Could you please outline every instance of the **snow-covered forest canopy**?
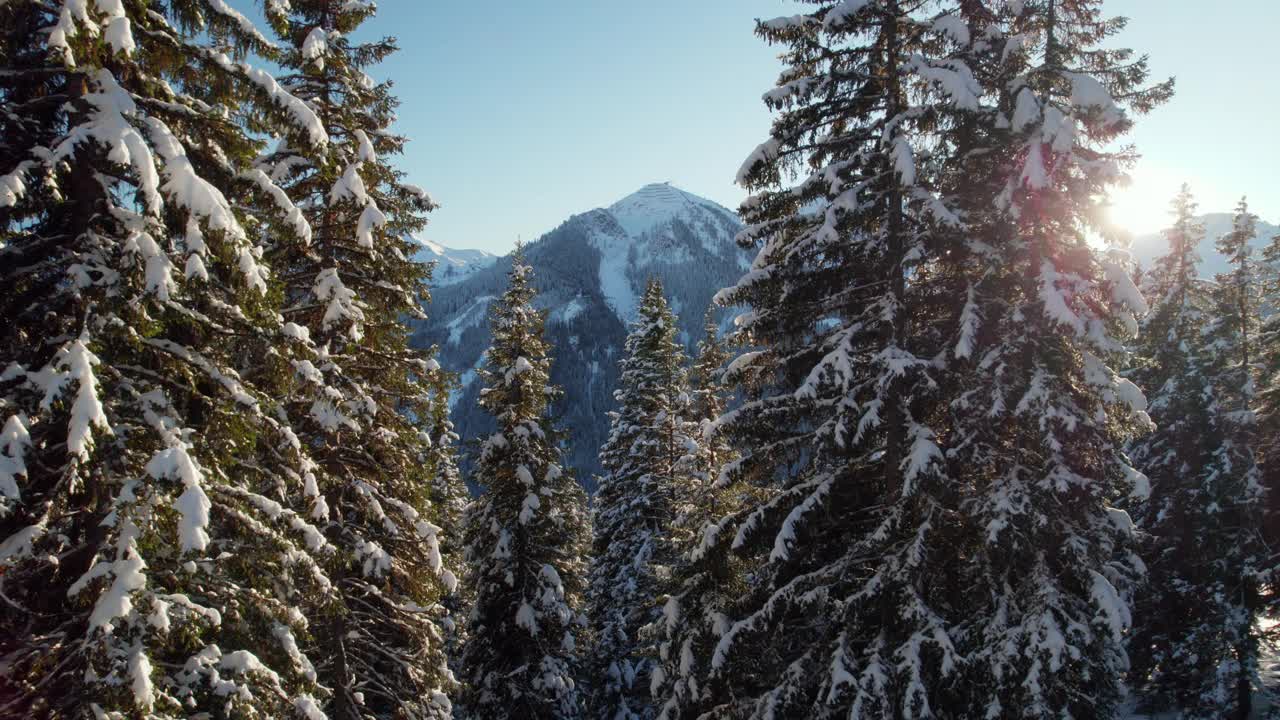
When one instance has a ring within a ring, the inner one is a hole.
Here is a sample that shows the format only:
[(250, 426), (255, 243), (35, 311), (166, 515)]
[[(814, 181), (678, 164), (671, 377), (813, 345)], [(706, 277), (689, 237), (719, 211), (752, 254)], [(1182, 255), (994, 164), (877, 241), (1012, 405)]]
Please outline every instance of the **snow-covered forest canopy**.
[(1155, 242), (1117, 229), (1106, 209), (1141, 151), (1129, 142), (1136, 123), (1174, 97), (1174, 81), (1155, 77), (1103, 0), (798, 0), (788, 15), (754, 23), (783, 70), (759, 81), (772, 129), (731, 168), (745, 196), (736, 212), (662, 183), (580, 216), (504, 258), (415, 240), (439, 205), (401, 166), (407, 143), (448, 143), (398, 134), (396, 80), (374, 79), (398, 44), (363, 31), (379, 10), (371, 0), (263, 0), (254, 15), (220, 0), (0, 0), (0, 719), (611, 720), (1258, 718), (1280, 715), (1273, 685), (1280, 561), (1280, 233), (1241, 201), (1230, 216), (1200, 214), (1190, 186), (1170, 200), (1170, 225)]

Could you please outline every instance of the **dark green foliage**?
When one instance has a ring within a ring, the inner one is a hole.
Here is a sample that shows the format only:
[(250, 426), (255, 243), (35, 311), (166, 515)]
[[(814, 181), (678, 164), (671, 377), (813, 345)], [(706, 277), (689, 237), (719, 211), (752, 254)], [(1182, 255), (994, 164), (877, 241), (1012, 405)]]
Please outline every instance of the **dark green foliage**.
[(1280, 312), (1275, 312), (1280, 306), (1280, 234), (1271, 239), (1262, 251), (1258, 282), (1260, 293), (1260, 311), (1265, 318), (1259, 323), (1254, 362), (1257, 376), (1255, 380), (1257, 457), (1265, 499), (1263, 538), (1272, 551), (1265, 561), (1266, 603), (1273, 612), (1280, 601), (1280, 584), (1274, 581), (1280, 574), (1280, 524)]
[(1205, 235), (1186, 185), (1173, 203), (1174, 224), (1166, 233), (1170, 251), (1158, 260), (1145, 285), (1153, 306), (1141, 333), (1132, 376), (1153, 392), (1149, 409), (1157, 430), (1135, 442), (1130, 452), (1136, 466), (1151, 479), (1152, 495), (1140, 512), (1148, 577), (1138, 603), (1138, 624), (1132, 642), (1134, 686), (1148, 707), (1177, 709), (1191, 718), (1249, 718), (1259, 653), (1255, 620), (1259, 607), (1257, 574), (1263, 560), (1259, 543), (1262, 491), (1254, 458), (1253, 380), (1249, 360), (1253, 338), (1256, 288), (1247, 245), (1254, 232), (1246, 206), (1239, 207), (1234, 229), (1217, 244), (1234, 268), (1211, 284), (1198, 279), (1195, 247)]
[(696, 428), (686, 417), (689, 407), (683, 347), (677, 338), (677, 321), (667, 304), (661, 283), (650, 280), (627, 339), (616, 396), (618, 410), (611, 414), (610, 436), (599, 454), (606, 473), (600, 479), (595, 501), (593, 554), (588, 597), (590, 618), (595, 640), (591, 669), (595, 684), (589, 705), (589, 716), (603, 720), (648, 720), (657, 714), (649, 689), (657, 657), (651, 626), (662, 616), (658, 598), (668, 593), (677, 552), (671, 527), (681, 500), (690, 495), (697, 449)]
[(708, 686), (700, 684), (720, 635), (724, 632), (736, 602), (747, 591), (744, 563), (717, 540), (721, 518), (730, 517), (752, 499), (741, 486), (727, 486), (721, 480), (722, 471), (737, 457), (715, 425), (728, 405), (723, 373), (730, 355), (709, 312), (689, 376), (690, 401), (687, 415), (696, 445), (690, 464), (691, 477), (676, 496), (674, 519), (670, 526), (671, 541), (679, 552), (672, 574), (660, 624), (653, 632), (658, 636), (659, 663), (653, 688), (660, 719), (695, 718), (724, 700), (710, 695)]
[(264, 74), (229, 57), (247, 49), (270, 54), (269, 46), (220, 1), (143, 2), (66, 4), (19, 1), (0, 5), (0, 314), (0, 405), (4, 455), (0, 462), (0, 669), (0, 717), (170, 717), (215, 713), (246, 717), (285, 716), (314, 707), (323, 691), (297, 645), (312, 620), (296, 609), (330, 583), (315, 559), (331, 551), (290, 492), (311, 464), (277, 399), (288, 382), (284, 330), (256, 239), (275, 222), (277, 208), (261, 205), (243, 174), (259, 147), (243, 126), (283, 128), (315, 118)]
[(778, 112), (770, 138), (747, 159), (739, 180), (756, 193), (744, 203), (744, 240), (759, 249), (751, 271), (721, 299), (750, 306), (740, 323), (745, 353), (729, 367), (746, 400), (721, 423), (744, 456), (727, 470), (726, 478), (763, 496), (721, 522), (718, 542), (747, 560), (751, 582), (697, 680), (717, 717), (1110, 717), (1117, 702), (1129, 611), (1124, 600), (1141, 568), (1111, 502), (1142, 482), (1121, 453), (1122, 442), (1146, 422), (1142, 394), (1110, 369), (1122, 330), (1143, 303), (1126, 278), (1094, 253), (1086, 238), (1097, 228), (1103, 195), (1128, 154), (1100, 152), (1129, 129), (1131, 117), (1169, 96), (1169, 85), (1144, 86), (1147, 66), (1128, 51), (1099, 48), (1124, 22), (1102, 19), (1098, 2), (1059, 0), (1041, 3), (812, 2), (808, 13), (759, 23), (758, 34), (783, 47), (785, 70), (765, 101)]
[(441, 602), (457, 583), (453, 571), (443, 563), (441, 529), (457, 519), (457, 509), (436, 504), (439, 492), (459, 483), (449, 476), (451, 457), (434, 443), (449, 440), (440, 416), (447, 404), (446, 380), (430, 352), (410, 350), (404, 317), (420, 317), (427, 296), (428, 269), (412, 260), (413, 246), (404, 236), (423, 227), (433, 204), (427, 193), (407, 183), (389, 159), (402, 152), (406, 139), (389, 132), (397, 102), (389, 83), (373, 83), (365, 72), (397, 49), (391, 38), (356, 44), (350, 37), (374, 13), (374, 5), (333, 0), (304, 0), (268, 7), (268, 19), (284, 43), (282, 83), (314, 110), (331, 141), (321, 148), (308, 145), (302, 133), (285, 134), (277, 147), (257, 159), (257, 167), (296, 202), (310, 232), (271, 235), (269, 257), (283, 285), (283, 319), (309, 331), (295, 340), (294, 385), (287, 399), (301, 440), (317, 462), (304, 494), (327, 540), (339, 550), (325, 562), (335, 591), (314, 601), (312, 640), (323, 652), (315, 665), (320, 682), (334, 691), (324, 708), (331, 718), (448, 718), (453, 677), (446, 664)]
[(582, 714), (578, 645), (585, 620), (579, 611), (585, 576), (588, 525), (585, 494), (561, 464), (560, 437), (547, 410), (560, 391), (549, 383), (550, 359), (542, 314), (534, 310), (531, 269), (518, 251), (513, 261), (509, 288), (490, 309), (493, 344), (485, 356), (481, 405), (496, 421), (496, 430), (484, 440), (470, 480), (483, 489), (468, 511), (466, 523), (467, 584), (475, 594), (462, 661), (467, 686), (462, 700), (467, 718), (578, 718)]

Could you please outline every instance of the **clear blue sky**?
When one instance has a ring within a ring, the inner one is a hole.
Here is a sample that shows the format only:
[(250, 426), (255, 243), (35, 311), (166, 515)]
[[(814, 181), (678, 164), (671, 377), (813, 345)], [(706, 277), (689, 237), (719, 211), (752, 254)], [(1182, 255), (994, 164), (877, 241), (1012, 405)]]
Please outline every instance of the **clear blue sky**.
[[(394, 80), (401, 103), (398, 129), (413, 139), (402, 162), (412, 181), (429, 189), (443, 206), (434, 214), (425, 236), (446, 245), (506, 252), (518, 235), (532, 240), (574, 213), (608, 204), (648, 182), (667, 181), (733, 208), (744, 195), (731, 181), (741, 161), (767, 134), (769, 117), (759, 99), (777, 77), (776, 52), (752, 35), (753, 18), (796, 13), (802, 6), (783, 0), (498, 0), (494, 2), (428, 2), (385, 0), (365, 32), (397, 36), (402, 50), (373, 73)], [(1181, 181), (1191, 182), (1205, 211), (1229, 210), (1246, 191), (1256, 212), (1273, 222), (1280, 218), (1280, 71), (1275, 56), (1280, 6), (1275, 0), (1225, 0), (1210, 4), (1179, 0), (1109, 0), (1108, 12), (1132, 18), (1122, 41), (1150, 55), (1155, 76), (1177, 76), (1176, 99), (1140, 121), (1133, 138), (1145, 158), (1135, 173), (1136, 184), (1121, 201), (1129, 217), (1119, 220), (1136, 231), (1153, 229)]]
[(1116, 42), (1148, 54), (1154, 77), (1176, 77), (1176, 95), (1168, 104), (1139, 119), (1131, 137), (1143, 157), (1133, 174), (1134, 186), (1121, 197), (1121, 204), (1133, 209), (1127, 226), (1137, 231), (1156, 229), (1151, 218), (1167, 220), (1167, 204), (1183, 181), (1189, 182), (1204, 212), (1232, 211), (1241, 195), (1248, 195), (1252, 211), (1271, 223), (1280, 224), (1280, 60), (1276, 50), (1280, 43), (1280, 3), (1275, 0), (1108, 0), (1108, 13), (1130, 17), (1130, 25)]

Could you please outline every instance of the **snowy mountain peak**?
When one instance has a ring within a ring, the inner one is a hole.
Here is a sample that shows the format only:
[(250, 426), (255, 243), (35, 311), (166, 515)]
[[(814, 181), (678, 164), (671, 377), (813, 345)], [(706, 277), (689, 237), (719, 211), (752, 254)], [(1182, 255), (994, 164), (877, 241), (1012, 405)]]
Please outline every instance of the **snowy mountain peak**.
[[(681, 341), (690, 346), (702, 336), (705, 314), (710, 308), (721, 323), (730, 312), (712, 308), (712, 297), (722, 288), (739, 280), (751, 257), (734, 242), (742, 226), (735, 214), (722, 206), (668, 184), (652, 184), (642, 188), (611, 205), (576, 214), (526, 247), (526, 260), (534, 269), (537, 308), (548, 311), (545, 333), (554, 346), (553, 383), (571, 389), (560, 409), (563, 424), (574, 436), (569, 462), (586, 482), (601, 469), (596, 451), (607, 438), (608, 426), (599, 419), (613, 407), (627, 330), (649, 279), (661, 280), (671, 308), (677, 313)], [(476, 371), (491, 340), (487, 311), (490, 301), (506, 289), (511, 260), (506, 256), (455, 281), (443, 258), (432, 257), (425, 243), (420, 256), (439, 261), (427, 319), (414, 324), (414, 346), (440, 348), (439, 363), (462, 377), (452, 414), (458, 431), (469, 438), (492, 433), (495, 421), (477, 405), (480, 389)]]
[(645, 186), (605, 208), (627, 233), (634, 237), (650, 232), (655, 228), (677, 218), (685, 218), (695, 215), (700, 211), (708, 211), (732, 214), (729, 210), (711, 201), (678, 188), (668, 183), (653, 183)]
[(414, 240), (426, 250), (436, 255), (441, 256), (445, 255), (448, 249), (444, 246), (424, 238), (420, 238), (415, 236)]
[(498, 261), (497, 256), (479, 249), (457, 249), (447, 247), (426, 239), (414, 236), (410, 239), (420, 246), (413, 258), (420, 263), (435, 262), (436, 266), (432, 284), (436, 287), (455, 284), (478, 270), (492, 265)]
[(696, 262), (695, 255), (728, 258), (737, 256), (732, 239), (740, 225), (732, 212), (714, 202), (680, 189), (668, 183), (654, 183), (643, 187), (606, 208), (596, 210), (579, 217), (584, 226), (590, 229), (589, 242), (601, 254), (598, 268), (599, 286), (608, 304), (623, 323), (634, 319), (645, 279), (659, 267), (675, 267)]

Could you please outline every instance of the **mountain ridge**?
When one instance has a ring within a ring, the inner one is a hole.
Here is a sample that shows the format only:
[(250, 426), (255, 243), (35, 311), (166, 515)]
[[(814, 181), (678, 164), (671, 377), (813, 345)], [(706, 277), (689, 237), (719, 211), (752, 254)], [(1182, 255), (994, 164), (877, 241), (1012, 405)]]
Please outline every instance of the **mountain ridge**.
[(447, 247), (424, 238), (409, 236), (419, 247), (414, 256), (414, 260), (420, 263), (436, 262), (436, 266), (432, 279), (432, 286), (445, 286), (460, 282), (477, 270), (487, 267), (497, 261), (497, 255), (478, 249), (463, 249)]
[[(524, 247), (526, 260), (534, 269), (534, 285), (540, 291), (534, 305), (547, 313), (546, 333), (553, 347), (552, 382), (566, 390), (555, 409), (569, 438), (569, 465), (579, 470), (579, 481), (593, 490), (592, 475), (600, 471), (596, 452), (606, 437), (628, 323), (634, 319), (638, 300), (649, 277), (660, 280), (679, 319), (680, 337), (690, 350), (700, 337), (704, 318), (716, 291), (737, 281), (750, 259), (733, 241), (741, 227), (736, 214), (719, 204), (665, 183), (654, 182), (609, 205), (577, 213)], [(459, 374), (461, 386), (453, 398), (454, 422), (462, 438), (480, 438), (492, 429), (492, 420), (479, 409), (476, 370), (489, 343), (487, 306), (504, 290), (512, 256), (503, 255), (449, 283), (434, 283), (427, 321), (413, 322), (411, 343), (418, 347), (438, 346), (441, 365)], [(722, 322), (728, 311), (719, 310), (715, 316)]]
[[(1197, 253), (1200, 257), (1199, 272), (1203, 277), (1210, 277), (1228, 270), (1228, 264), (1215, 248), (1216, 240), (1233, 228), (1234, 213), (1230, 212), (1201, 213), (1195, 217), (1205, 225), (1205, 236), (1197, 245)], [(1149, 269), (1154, 260), (1169, 251), (1163, 230), (1135, 235), (1129, 251), (1142, 268)], [(1257, 256), (1274, 236), (1280, 235), (1280, 226), (1258, 219), (1257, 232), (1250, 244)]]

